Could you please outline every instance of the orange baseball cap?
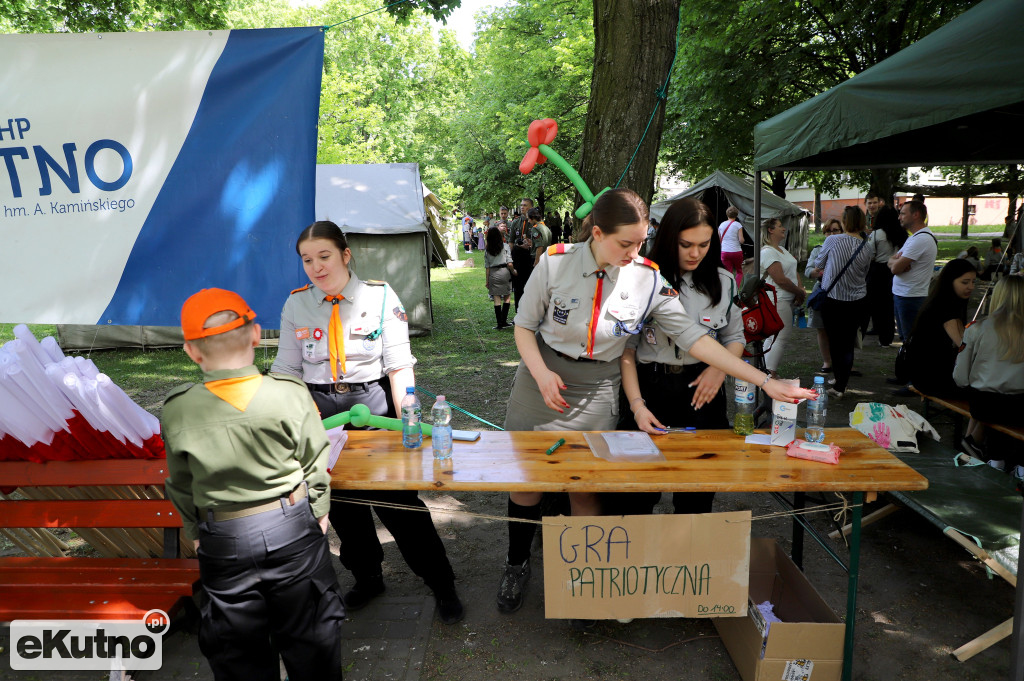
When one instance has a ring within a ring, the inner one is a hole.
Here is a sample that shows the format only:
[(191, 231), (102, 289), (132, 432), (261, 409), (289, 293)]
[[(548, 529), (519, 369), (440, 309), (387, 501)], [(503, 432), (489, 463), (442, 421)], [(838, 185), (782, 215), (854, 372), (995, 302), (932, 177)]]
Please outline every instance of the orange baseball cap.
[[(203, 289), (189, 297), (183, 305), (181, 315), (181, 324), (185, 340), (195, 340), (227, 332), (254, 320), (257, 316), (240, 295), (234, 292), (217, 288)], [(233, 311), (240, 317), (216, 327), (204, 328), (205, 321), (212, 315), (224, 311)]]

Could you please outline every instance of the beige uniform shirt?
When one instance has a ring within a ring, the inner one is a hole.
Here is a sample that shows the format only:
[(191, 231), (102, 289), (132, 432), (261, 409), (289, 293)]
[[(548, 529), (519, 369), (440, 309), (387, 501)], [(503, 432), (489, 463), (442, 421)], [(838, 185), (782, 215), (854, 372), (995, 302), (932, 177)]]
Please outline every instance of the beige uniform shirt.
[[(338, 374), (338, 382), (360, 383), (378, 380), (392, 371), (413, 366), (416, 361), (411, 352), (406, 311), (397, 295), (386, 282), (364, 282), (353, 274), (342, 292), (343, 299), (338, 306), (344, 332), (346, 371)], [(325, 300), (325, 293), (312, 284), (293, 292), (286, 302), (282, 312), (278, 355), (270, 371), (298, 376), (307, 383), (325, 384), (334, 382), (329, 361), (328, 330), (333, 305)]]
[[(702, 330), (724, 346), (734, 342), (744, 343), (744, 334), (741, 310), (733, 302), (735, 291), (735, 280), (731, 274), (719, 269), (722, 291), (718, 305), (713, 305), (707, 296), (693, 288), (691, 272), (683, 273), (682, 286), (679, 292), (684, 309), (699, 325)], [(674, 343), (661, 327), (657, 320), (652, 319), (644, 325), (643, 332), (629, 339), (627, 345), (636, 350), (638, 363), (654, 362), (671, 365), (689, 365), (701, 362)]]
[[(553, 246), (542, 256), (528, 281), (514, 321), (515, 325), (539, 332), (549, 347), (570, 357), (587, 357), (588, 335), (597, 280), (598, 268), (587, 241), (579, 244), (561, 244)], [(672, 289), (650, 261), (639, 259), (624, 267), (606, 266), (594, 343), (593, 360), (614, 361), (620, 357), (630, 336), (639, 332), (645, 318), (655, 319), (662, 330), (680, 346), (687, 349), (706, 332), (687, 315), (679, 300), (678, 293)]]

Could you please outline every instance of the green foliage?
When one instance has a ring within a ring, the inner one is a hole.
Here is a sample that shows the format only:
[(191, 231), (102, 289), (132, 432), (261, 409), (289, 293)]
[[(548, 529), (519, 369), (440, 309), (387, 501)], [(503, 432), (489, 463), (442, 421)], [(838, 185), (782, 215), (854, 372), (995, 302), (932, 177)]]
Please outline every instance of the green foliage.
[[(834, 3), (829, 0), (804, 0), (792, 3), (774, 3), (757, 0), (693, 0), (683, 4), (680, 23), (679, 50), (670, 93), (662, 149), (663, 158), (683, 177), (696, 180), (717, 169), (741, 172), (750, 170), (753, 153), (753, 126), (844, 81), (888, 57), (954, 18), (978, 0), (910, 0), (898, 3), (887, 0), (854, 0), (849, 3)], [(822, 174), (802, 178), (822, 190), (836, 185), (839, 176)], [(864, 171), (852, 175), (856, 185), (866, 186), (871, 178)]]
[(19, 33), (84, 32), (160, 31), (177, 30), (221, 29), (226, 28), (225, 6), (228, 0), (63, 0), (59, 2), (44, 2), (40, 0), (3, 0), (0, 4), (0, 30)]
[(528, 148), (525, 139), (530, 122), (540, 118), (555, 118), (560, 128), (552, 147), (572, 164), (577, 163), (587, 109), (594, 45), (591, 4), (567, 0), (525, 0), (519, 3), (494, 9), (490, 14), (478, 17), (478, 33), (475, 46), (476, 56), (466, 94), (461, 96), (453, 127), (455, 141), (453, 179), (464, 188), (464, 206), (474, 213), (497, 209), (497, 204), (514, 205), (521, 196), (537, 197), (542, 191), (549, 198), (545, 209), (569, 209), (573, 194), (570, 182), (549, 164), (539, 165), (527, 177), (520, 174), (517, 166)]

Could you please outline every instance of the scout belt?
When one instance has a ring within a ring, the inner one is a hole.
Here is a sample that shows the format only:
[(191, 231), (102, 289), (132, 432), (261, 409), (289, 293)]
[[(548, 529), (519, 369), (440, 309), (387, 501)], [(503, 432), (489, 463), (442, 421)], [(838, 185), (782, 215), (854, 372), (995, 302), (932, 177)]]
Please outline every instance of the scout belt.
[(293, 506), (302, 499), (308, 496), (306, 483), (301, 483), (288, 495), (272, 501), (250, 506), (237, 506), (230, 510), (210, 510), (209, 512), (214, 522), (218, 522), (242, 518), (281, 508), (285, 505)]
[(366, 391), (370, 383), (340, 383), (315, 384), (309, 383), (305, 384), (312, 390), (318, 392), (332, 394), (343, 394), (359, 390)]

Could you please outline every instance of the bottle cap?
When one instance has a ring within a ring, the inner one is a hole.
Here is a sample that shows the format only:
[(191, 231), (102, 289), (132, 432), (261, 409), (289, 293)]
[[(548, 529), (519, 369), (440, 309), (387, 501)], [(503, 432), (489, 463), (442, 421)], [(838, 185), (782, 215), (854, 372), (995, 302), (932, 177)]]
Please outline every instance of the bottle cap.
[(411, 386), (407, 386), (406, 390), (406, 394), (414, 394), (415, 392), (415, 387)]
[(437, 402), (445, 402), (446, 400), (444, 395), (440, 394), (438, 395), (437, 396)]
[(813, 380), (814, 384), (824, 384), (824, 377), (822, 376), (815, 376)]

